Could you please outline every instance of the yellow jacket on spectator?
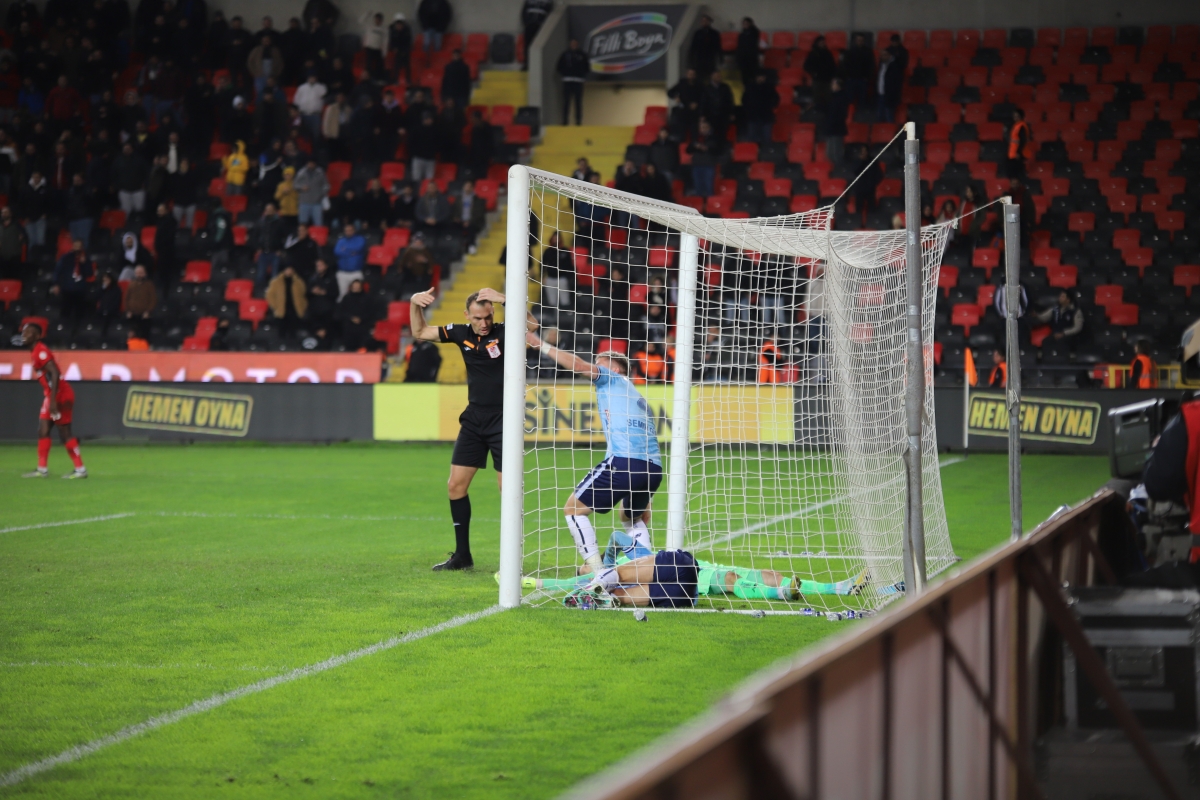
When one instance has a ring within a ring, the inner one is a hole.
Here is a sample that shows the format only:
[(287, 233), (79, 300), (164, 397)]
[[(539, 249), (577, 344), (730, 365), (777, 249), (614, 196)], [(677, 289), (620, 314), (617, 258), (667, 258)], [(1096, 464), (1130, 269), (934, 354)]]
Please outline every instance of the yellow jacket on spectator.
[(286, 167), (283, 171), (283, 178), (276, 189), (275, 196), (278, 206), (279, 214), (284, 217), (298, 217), (298, 193), (294, 185), (295, 167)]
[(234, 151), (224, 158), (223, 163), (226, 172), (225, 179), (228, 185), (241, 186), (245, 184), (246, 175), (250, 167), (250, 161), (246, 151), (246, 147), (244, 141), (238, 140)]

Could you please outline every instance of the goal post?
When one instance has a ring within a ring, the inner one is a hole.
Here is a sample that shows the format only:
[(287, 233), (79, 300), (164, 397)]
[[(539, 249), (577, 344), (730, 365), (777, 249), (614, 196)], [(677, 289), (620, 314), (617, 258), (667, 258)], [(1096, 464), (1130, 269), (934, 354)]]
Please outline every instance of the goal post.
[[(938, 471), (932, 386), (933, 324), (937, 274), (950, 226), (938, 225), (911, 231), (833, 231), (833, 207), (773, 218), (708, 218), (693, 209), (517, 165), (509, 172), (506, 341), (500, 599), (502, 606), (558, 602), (577, 575), (579, 531), (564, 520), (564, 505), (576, 490), (587, 491), (606, 456), (605, 434), (591, 380), (525, 344), (524, 309), (535, 315), (548, 342), (591, 363), (602, 351), (625, 355), (637, 394), (661, 453), (662, 483), (646, 507), (653, 547), (692, 551), (703, 567), (700, 606), (711, 610), (789, 612), (874, 609), (919, 586), (922, 578), (905, 578), (904, 553), (924, 529), (924, 565), (931, 576), (953, 564)], [(589, 516), (600, 550), (623, 537), (619, 513)], [(908, 438), (915, 409), (917, 440)]]

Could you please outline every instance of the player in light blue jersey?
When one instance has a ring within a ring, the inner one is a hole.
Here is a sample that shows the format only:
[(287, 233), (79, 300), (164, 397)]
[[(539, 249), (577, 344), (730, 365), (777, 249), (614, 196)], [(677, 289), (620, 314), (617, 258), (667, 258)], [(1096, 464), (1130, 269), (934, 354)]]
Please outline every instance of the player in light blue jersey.
[(623, 507), (619, 516), (630, 535), (648, 550), (653, 550), (648, 526), (651, 498), (662, 482), (662, 460), (659, 452), (656, 429), (647, 402), (628, 378), (630, 364), (623, 354), (612, 351), (601, 352), (593, 363), (542, 341), (536, 334), (528, 333), (527, 342), (564, 368), (589, 379), (595, 384), (599, 411), (607, 443), (606, 457), (576, 487), (564, 506), (566, 522), (584, 562), (597, 574), (602, 566), (595, 530), (589, 517), (594, 512), (606, 515), (620, 503)]

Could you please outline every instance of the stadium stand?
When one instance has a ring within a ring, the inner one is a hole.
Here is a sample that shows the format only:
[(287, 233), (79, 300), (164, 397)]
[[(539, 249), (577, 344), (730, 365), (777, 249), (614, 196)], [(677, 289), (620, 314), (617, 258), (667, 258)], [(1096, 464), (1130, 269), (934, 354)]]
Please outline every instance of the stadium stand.
[[(165, 23), (100, 17), (91, 9), (72, 19), (42, 20), (32, 4), (17, 4), (6, 21), (0, 65), (1, 200), (9, 208), (0, 223), (0, 346), (8, 346), (23, 318), (45, 317), (52, 347), (123, 348), (132, 328), (119, 314), (65, 318), (52, 290), (57, 259), (82, 237), (97, 269), (92, 292), (98, 304), (107, 272), (124, 291), (133, 263), (147, 262), (159, 290), (147, 337), (154, 348), (345, 349), (333, 299), (310, 303), (310, 317), (284, 333), (261, 301), (270, 277), (289, 262), (315, 292), (333, 278), (315, 270), (318, 259), (336, 276), (343, 225), (353, 220), (365, 238), (363, 273), (375, 337), (366, 345), (397, 353), (407, 331), (393, 304), (462, 268), (446, 302), (459, 302), (471, 285), (497, 282), (499, 242), (476, 238), (457, 224), (463, 183), (502, 220), (505, 169), (532, 149), (532, 164), (564, 172), (574, 169), (572, 142), (543, 134), (538, 109), (527, 106), (521, 73), (482, 69), (492, 59), (506, 64), (525, 55), (518, 36), (449, 33), (438, 52), (425, 52), (419, 35), (374, 66), (355, 35), (279, 33), (278, 74), (261, 75), (262, 37), (216, 15), (180, 26), (181, 8)], [(729, 90), (682, 81), (669, 95), (697, 98), (699, 108), (650, 106), (637, 129), (596, 132), (604, 153), (592, 161), (608, 180), (623, 160), (633, 161), (640, 181), (651, 163), (667, 181), (651, 190), (712, 215), (739, 217), (796, 213), (838, 199), (837, 228), (890, 228), (903, 220), (899, 147), (888, 146), (904, 121), (916, 122), (925, 152), (921, 167), (923, 222), (952, 219), (1010, 193), (1023, 209), (1021, 280), (1034, 309), (1052, 308), (1064, 291), (1084, 318), (1084, 331), (1066, 346), (1041, 325), (1023, 326), (1021, 363), (1070, 386), (1088, 378), (1069, 372), (1073, 364), (1128, 363), (1136, 339), (1150, 341), (1157, 361), (1172, 361), (1180, 332), (1200, 311), (1200, 197), (1200, 25), (1105, 28), (877, 31), (868, 43), (873, 70), (886, 61), (897, 70), (882, 97), (856, 83), (845, 63), (851, 40), (844, 31), (763, 32), (764, 86), (742, 86), (736, 71), (727, 72)], [(935, 324), (940, 380), (959, 381), (962, 349), (988, 350), (1002, 341), (1002, 322), (990, 301), (1004, 264), (994, 205), (963, 219), (945, 256)], [(636, 288), (672, 278), (676, 239), (638, 223), (630, 230), (613, 226), (561, 271), (602, 302), (614, 252)], [(738, 261), (711, 247), (704, 252), (705, 302), (712, 319), (741, 294), (761, 319), (760, 290), (738, 278)], [(714, 122), (719, 153), (711, 195), (700, 197), (691, 166), (700, 115)], [(611, 340), (598, 313), (568, 318), (544, 307), (538, 311), (585, 342)], [(461, 61), (474, 87), (466, 109), (441, 96), (448, 66)], [(776, 323), (784, 354), (806, 347), (802, 303)], [(719, 375), (746, 379), (756, 367), (758, 343), (748, 342), (744, 359)], [(647, 350), (646, 331), (636, 323), (623, 339), (631, 354)], [(1024, 114), (1025, 134), (1010, 151), (1017, 110)], [(298, 219), (307, 219), (310, 242), (295, 242)], [(731, 56), (737, 36), (721, 39)], [(305, 173), (311, 157), (322, 175)], [(277, 203), (281, 221), (263, 211)]]
[[(448, 33), (438, 52), (425, 52), (423, 38), (393, 21), (389, 52), (383, 65), (371, 65), (357, 35), (334, 36), (319, 23), (312, 31), (250, 31), (217, 13), (190, 20), (193, 8), (171, 8), (163, 21), (115, 16), (89, 8), (43, 20), (34, 4), (13, 5), (0, 36), (0, 205), (9, 207), (0, 226), (0, 347), (10, 347), (23, 319), (45, 318), (51, 346), (73, 349), (122, 349), (138, 327), (154, 349), (339, 350), (369, 347), (397, 353), (408, 322), (394, 304), (440, 280), (478, 244), (496, 258), (477, 226), (462, 223), (464, 203), (481, 203), (496, 212), (506, 169), (541, 131), (538, 109), (497, 100), (482, 69), (493, 49), (490, 35)], [(337, 247), (346, 222), (353, 222), (367, 241), (363, 276), (369, 328), (382, 335), (366, 340), (343, 333), (335, 277), (340, 265)], [(57, 265), (75, 238), (83, 239), (95, 270), (88, 288), (96, 313), (66, 314), (52, 291)], [(290, 263), (310, 296), (308, 315), (297, 325), (281, 325), (263, 300), (267, 284)], [(146, 266), (158, 290), (148, 326), (133, 326), (124, 313), (124, 292), (136, 263)], [(448, 98), (461, 89), (463, 70), (482, 90), (465, 109)], [(102, 313), (109, 285), (120, 286), (119, 313)], [(270, 75), (261, 74), (262, 58), (275, 62)], [(271, 50), (259, 43), (275, 33)], [(476, 190), (464, 201), (465, 183)]]

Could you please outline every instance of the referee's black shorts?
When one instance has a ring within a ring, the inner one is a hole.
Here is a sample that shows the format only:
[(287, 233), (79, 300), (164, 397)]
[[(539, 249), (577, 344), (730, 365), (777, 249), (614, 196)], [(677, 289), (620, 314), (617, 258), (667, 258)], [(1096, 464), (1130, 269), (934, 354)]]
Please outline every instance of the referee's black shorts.
[(453, 450), (452, 465), (476, 468), (485, 468), (487, 464), (487, 456), (490, 450), (494, 469), (498, 472), (502, 472), (503, 407), (479, 406), (469, 404), (459, 418), (460, 431)]

